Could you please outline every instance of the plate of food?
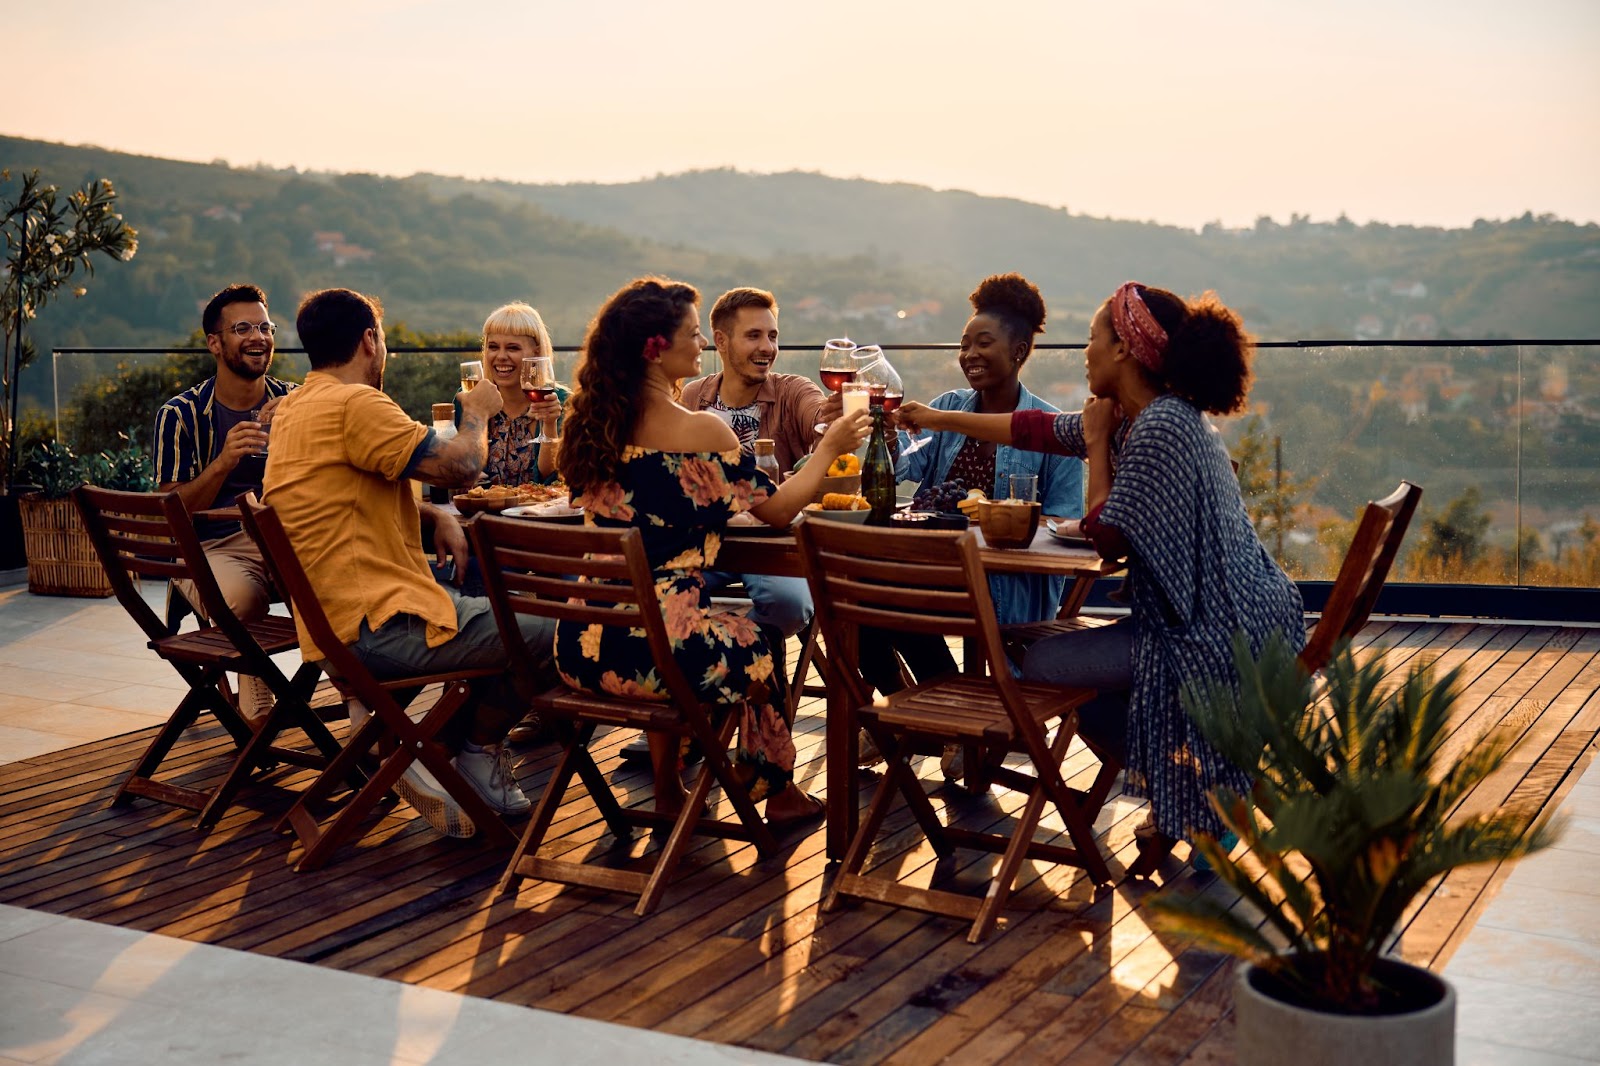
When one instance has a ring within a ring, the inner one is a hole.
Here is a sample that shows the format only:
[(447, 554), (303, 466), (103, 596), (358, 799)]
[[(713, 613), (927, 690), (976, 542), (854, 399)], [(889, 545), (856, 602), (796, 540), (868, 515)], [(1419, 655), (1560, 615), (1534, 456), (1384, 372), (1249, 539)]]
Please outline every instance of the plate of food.
[(1067, 546), (1079, 548), (1093, 548), (1092, 543), (1086, 538), (1082, 536), (1079, 523), (1075, 520), (1064, 520), (1046, 519), (1046, 530), (1054, 540)]
[(870, 514), (870, 506), (864, 498), (858, 495), (843, 493), (827, 493), (820, 501), (809, 504), (804, 508), (802, 514), (806, 517), (860, 524), (865, 522)]
[(462, 514), (490, 513), (499, 513), (508, 508), (525, 502), (516, 487), (494, 485), (492, 486), (477, 486), (468, 492), (454, 495), (451, 500)]
[(566, 496), (562, 495), (542, 502), (520, 504), (503, 509), (500, 513), (507, 517), (531, 518), (550, 520), (581, 520), (584, 513), (583, 509), (570, 506)]
[[(558, 502), (565, 513), (573, 510), (567, 506), (567, 487), (563, 484), (544, 485), (533, 483), (525, 483), (517, 485), (492, 484), (476, 486), (468, 492), (456, 495), (451, 499), (462, 514), (489, 513), (507, 513), (510, 509), (528, 506), (542, 507)], [(558, 515), (540, 513), (535, 517), (553, 517)]]

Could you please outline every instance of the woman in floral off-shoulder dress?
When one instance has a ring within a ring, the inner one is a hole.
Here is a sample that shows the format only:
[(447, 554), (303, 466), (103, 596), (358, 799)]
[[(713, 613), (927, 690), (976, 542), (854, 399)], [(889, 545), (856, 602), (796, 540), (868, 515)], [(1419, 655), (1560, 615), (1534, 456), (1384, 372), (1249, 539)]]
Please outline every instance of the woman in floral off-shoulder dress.
[[(767, 821), (780, 827), (819, 818), (821, 806), (793, 784), (795, 747), (775, 697), (772, 654), (758, 628), (741, 613), (713, 607), (702, 574), (716, 562), (723, 530), (732, 516), (746, 512), (768, 524), (786, 526), (817, 491), (825, 468), (836, 456), (857, 448), (867, 432), (863, 415), (836, 420), (817, 446), (818, 457), (779, 488), (742, 453), (731, 429), (711, 412), (691, 412), (677, 403), (680, 381), (698, 374), (705, 340), (700, 331), (698, 294), (693, 287), (660, 279), (640, 279), (618, 292), (600, 309), (586, 336), (561, 447), (559, 469), (588, 522), (604, 527), (636, 527), (642, 532), (675, 661), (703, 700), (740, 716), (736, 769), (748, 782), (753, 800), (767, 799)], [(667, 699), (643, 631), (561, 623), (556, 634), (556, 664), (567, 683), (590, 691)], [(650, 736), (658, 809), (675, 809), (684, 799), (673, 737)]]

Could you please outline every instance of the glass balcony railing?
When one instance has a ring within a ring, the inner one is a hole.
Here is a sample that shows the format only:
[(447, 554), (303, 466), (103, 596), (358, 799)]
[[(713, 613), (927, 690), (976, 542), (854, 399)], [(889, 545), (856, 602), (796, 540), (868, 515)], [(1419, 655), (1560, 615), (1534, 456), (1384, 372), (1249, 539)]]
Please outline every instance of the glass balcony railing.
[[(1331, 580), (1363, 502), (1388, 493), (1402, 478), (1422, 485), (1426, 493), (1391, 581), (1434, 586), (1593, 590), (1600, 586), (1600, 341), (1491, 341), (1390, 343), (1328, 342), (1262, 343), (1248, 411), (1216, 421), (1240, 467), (1240, 478), (1263, 541), (1292, 575), (1309, 583)], [(171, 364), (175, 352), (64, 348), (53, 353), (54, 415), (60, 433), (75, 446), (90, 428), (85, 417), (137, 369)], [(474, 350), (391, 350), (385, 388), (415, 416), (426, 420), (429, 403), (454, 395), (457, 364)], [(1022, 374), (1028, 388), (1064, 410), (1080, 407), (1086, 395), (1081, 345), (1047, 345), (1036, 350)], [(952, 345), (886, 345), (911, 397), (926, 399), (963, 384)], [(816, 377), (819, 344), (784, 346), (778, 369)], [(307, 369), (303, 353), (281, 350), (274, 373), (298, 380)], [(577, 356), (568, 348), (557, 351), (557, 375), (570, 382)], [(715, 351), (706, 350), (705, 372), (719, 369)], [(146, 401), (141, 425), (148, 425), (156, 401)]]

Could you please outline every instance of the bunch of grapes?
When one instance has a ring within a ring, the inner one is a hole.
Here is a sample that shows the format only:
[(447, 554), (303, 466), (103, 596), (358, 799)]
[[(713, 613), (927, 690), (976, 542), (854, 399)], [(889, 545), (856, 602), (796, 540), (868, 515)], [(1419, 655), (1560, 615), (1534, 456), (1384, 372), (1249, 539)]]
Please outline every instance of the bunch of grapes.
[(956, 512), (958, 503), (967, 496), (967, 489), (962, 479), (955, 479), (921, 490), (913, 497), (912, 510), (946, 513)]

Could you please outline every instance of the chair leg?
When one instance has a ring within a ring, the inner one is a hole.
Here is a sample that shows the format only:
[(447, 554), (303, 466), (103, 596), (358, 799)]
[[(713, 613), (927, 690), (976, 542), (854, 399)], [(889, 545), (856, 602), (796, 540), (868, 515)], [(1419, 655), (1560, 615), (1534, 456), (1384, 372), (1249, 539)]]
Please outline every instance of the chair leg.
[[(875, 733), (874, 739), (890, 760), (887, 771), (883, 774), (864, 815), (837, 871), (822, 909), (827, 913), (836, 910), (845, 895), (858, 894), (851, 890), (851, 883), (862, 876), (860, 871), (889, 810), (898, 787), (894, 770), (897, 766), (904, 767), (909, 774), (909, 764), (886, 729), (885, 736), (881, 741)], [(881, 748), (887, 742), (888, 749)]]
[(969, 931), (967, 941), (976, 944), (983, 940), (993, 928), (1003, 910), (1018, 872), (1031, 844), (1047, 799), (1045, 787), (1041, 781), (1029, 794), (1010, 840), (986, 892), (985, 898)]
[(191, 688), (123, 781), (111, 802), (111, 806), (126, 806), (137, 795), (144, 795), (198, 810), (203, 804), (203, 794), (195, 790), (163, 785), (153, 781), (152, 776), (185, 730), (193, 724), (215, 695), (204, 687), (204, 682), (191, 679)]
[[(536, 855), (551, 825), (572, 778), (579, 765), (578, 745), (587, 741), (587, 736), (569, 734), (564, 740), (564, 748), (536, 808), (503, 873), (495, 891), (500, 895), (515, 894), (522, 879), (519, 869), (527, 856)], [(565, 723), (561, 728), (570, 729), (570, 723)]]

